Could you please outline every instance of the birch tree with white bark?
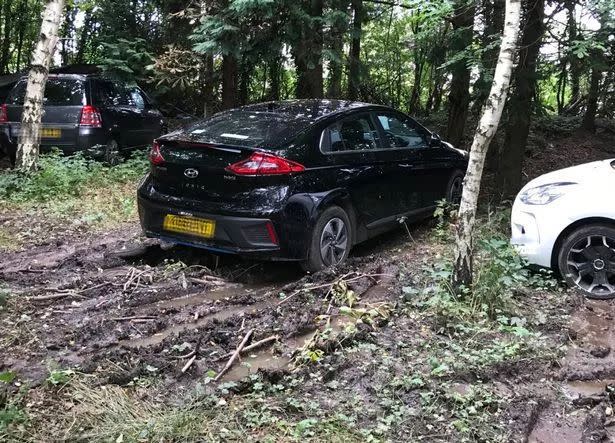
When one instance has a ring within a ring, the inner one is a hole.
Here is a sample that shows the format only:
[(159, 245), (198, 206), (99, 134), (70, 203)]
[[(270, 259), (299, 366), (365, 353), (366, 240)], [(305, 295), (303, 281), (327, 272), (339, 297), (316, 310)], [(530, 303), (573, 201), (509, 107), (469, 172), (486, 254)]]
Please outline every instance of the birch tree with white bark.
[(487, 150), (491, 141), (497, 130), (506, 100), (511, 79), (520, 27), (521, 5), (521, 0), (506, 0), (505, 19), (502, 42), (489, 96), (483, 109), (481, 118), (476, 129), (470, 153), (456, 227), (455, 260), (453, 278), (453, 282), (457, 287), (461, 286), (470, 287), (473, 279), (473, 233), (475, 225), (478, 200)]
[(16, 158), (16, 165), (20, 170), (30, 171), (36, 168), (38, 158), (40, 138), (40, 130), (43, 111), (43, 100), (50, 67), (58, 40), (58, 34), (63, 15), (65, 0), (47, 0), (43, 14), (39, 39), (33, 53), (27, 84)]

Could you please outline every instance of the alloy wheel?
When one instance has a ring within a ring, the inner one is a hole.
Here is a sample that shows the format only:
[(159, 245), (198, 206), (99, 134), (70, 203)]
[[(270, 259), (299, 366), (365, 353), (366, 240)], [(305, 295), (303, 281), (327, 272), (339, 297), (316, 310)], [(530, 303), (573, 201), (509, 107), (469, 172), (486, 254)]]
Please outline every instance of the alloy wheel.
[(590, 235), (577, 241), (569, 251), (567, 257), (568, 273), (577, 286), (588, 293), (598, 296), (610, 295), (615, 293), (615, 239), (605, 235)]
[(331, 219), (325, 226), (322, 232), (320, 242), (320, 249), (323, 262), (326, 266), (333, 266), (338, 264), (343, 260), (348, 246), (348, 234), (347, 227), (343, 220), (337, 217)]

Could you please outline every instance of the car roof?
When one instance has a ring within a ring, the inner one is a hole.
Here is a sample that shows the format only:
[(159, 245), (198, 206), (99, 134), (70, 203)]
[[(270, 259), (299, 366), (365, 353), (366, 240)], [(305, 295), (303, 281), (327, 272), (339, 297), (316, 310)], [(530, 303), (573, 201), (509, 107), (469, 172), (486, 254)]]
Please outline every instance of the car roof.
[[(49, 79), (69, 79), (76, 80), (97, 79), (109, 80), (113, 81), (117, 81), (119, 80), (109, 77), (107, 77), (98, 73), (85, 73), (81, 74), (77, 73), (50, 73), (48, 76)], [(27, 81), (29, 75), (23, 75), (20, 79), (20, 81)]]
[(239, 111), (263, 113), (276, 114), (280, 116), (286, 116), (293, 119), (304, 119), (313, 122), (338, 114), (346, 113), (353, 110), (373, 108), (391, 109), (385, 106), (354, 101), (331, 99), (299, 99), (295, 100), (272, 101), (244, 106), (234, 111)]

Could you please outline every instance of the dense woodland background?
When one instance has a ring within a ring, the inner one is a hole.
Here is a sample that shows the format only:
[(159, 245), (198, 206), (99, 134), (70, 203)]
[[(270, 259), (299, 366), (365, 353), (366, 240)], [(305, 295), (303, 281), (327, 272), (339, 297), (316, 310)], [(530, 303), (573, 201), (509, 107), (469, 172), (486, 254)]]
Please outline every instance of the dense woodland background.
[[(475, 118), (487, 97), (497, 56), (504, 15), (504, 0), (84, 0), (72, 0), (67, 3), (56, 65), (97, 64), (109, 73), (138, 83), (154, 97), (170, 116), (202, 116), (256, 101), (321, 97), (350, 99), (391, 105), (424, 120), (442, 119), (443, 137), (459, 147), (468, 148), (467, 134), (473, 132)], [(580, 116), (579, 124), (584, 130), (594, 131), (596, 117), (613, 118), (615, 113), (614, 84), (614, 0), (523, 0), (523, 17), (517, 64), (500, 138), (493, 145), (488, 165), (496, 173), (498, 194), (505, 197), (519, 190), (524, 153), (532, 118), (546, 115)], [(26, 69), (38, 32), (42, 2), (35, 0), (0, 0), (0, 74), (15, 74)]]

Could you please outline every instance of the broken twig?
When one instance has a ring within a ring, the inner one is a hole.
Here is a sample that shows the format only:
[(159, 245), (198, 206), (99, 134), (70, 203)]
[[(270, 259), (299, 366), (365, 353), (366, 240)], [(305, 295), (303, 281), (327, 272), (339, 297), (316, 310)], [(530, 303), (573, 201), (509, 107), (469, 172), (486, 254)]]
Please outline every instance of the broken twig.
[(253, 328), (246, 333), (246, 334), (240, 344), (231, 356), (224, 368), (220, 371), (214, 379), (214, 381), (218, 381), (228, 370), (232, 365), (243, 349), (251, 336), (253, 332)]
[[(248, 351), (256, 349), (270, 342), (275, 341), (279, 339), (279, 336), (275, 335), (274, 335), (258, 341), (248, 346), (245, 346), (241, 351), (241, 353), (248, 352)], [(231, 357), (233, 354), (233, 352), (230, 352), (226, 354), (221, 356), (217, 359), (218, 361), (227, 358)]]
[(195, 353), (190, 359), (184, 366), (181, 371), (183, 373), (185, 373), (192, 365), (196, 359), (196, 351)]
[(130, 316), (126, 317), (119, 317), (111, 318), (108, 320), (120, 322), (123, 321), (146, 320), (155, 320), (156, 318), (157, 317), (149, 316)]
[(310, 287), (305, 287), (298, 290), (279, 302), (278, 305), (279, 306), (285, 303), (299, 294), (305, 291), (309, 291), (317, 289), (330, 288), (326, 295), (328, 296), (332, 288), (343, 281), (347, 283), (358, 280), (363, 278), (384, 277), (382, 276), (394, 277), (390, 274), (362, 274), (356, 277), (349, 279), (345, 280), (346, 275), (347, 276), (351, 274), (347, 274), (335, 280), (334, 282)]

